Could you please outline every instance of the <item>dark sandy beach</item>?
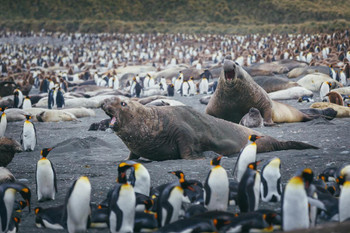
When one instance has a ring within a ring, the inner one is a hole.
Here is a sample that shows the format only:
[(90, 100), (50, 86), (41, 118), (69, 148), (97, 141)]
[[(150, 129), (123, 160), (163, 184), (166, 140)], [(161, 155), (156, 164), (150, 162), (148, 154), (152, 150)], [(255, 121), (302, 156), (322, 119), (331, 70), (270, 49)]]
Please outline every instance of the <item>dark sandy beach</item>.
[[(32, 192), (32, 209), (37, 206), (46, 207), (63, 204), (67, 191), (75, 179), (83, 175), (88, 176), (92, 185), (92, 202), (98, 203), (106, 197), (107, 191), (115, 185), (117, 174), (117, 164), (128, 156), (129, 150), (114, 133), (103, 131), (88, 131), (90, 124), (108, 118), (101, 109), (95, 109), (96, 117), (82, 118), (77, 122), (34, 122), (37, 131), (38, 143), (34, 151), (16, 154), (13, 160), (8, 166), (18, 180), (29, 186)], [(291, 150), (257, 154), (257, 158), (265, 160), (277, 156), (282, 160), (282, 184), (286, 183), (298, 169), (308, 167), (312, 169), (316, 175), (328, 166), (338, 166), (344, 163), (349, 163), (350, 147), (349, 139), (350, 125), (350, 118), (338, 118), (331, 121), (319, 119), (308, 122), (280, 124), (273, 127), (257, 128), (257, 130), (280, 140), (294, 140), (306, 142), (319, 147), (318, 150)], [(193, 160), (173, 160), (144, 163), (150, 173), (152, 186), (157, 186), (163, 183), (176, 180), (175, 176), (168, 174), (168, 171), (183, 170), (187, 178), (196, 179), (204, 182), (210, 169), (210, 159), (216, 154), (212, 152), (205, 152), (205, 159)], [(35, 168), (42, 148), (55, 146), (60, 143), (58, 147), (51, 151), (48, 157), (53, 163), (57, 173), (58, 191), (55, 201), (38, 203), (35, 186)], [(60, 232), (46, 229), (38, 229), (35, 225), (33, 209), (29, 214), (26, 209), (23, 213), (20, 226), (20, 232)], [(200, 104), (199, 100), (202, 96), (198, 95), (193, 97), (174, 97), (178, 100), (204, 113), (205, 105)], [(23, 122), (9, 122), (5, 136), (13, 138), (19, 141)], [(221, 164), (227, 171), (230, 179), (232, 177), (232, 170), (236, 161), (236, 155), (223, 158)], [(295, 99), (285, 102), (299, 108), (306, 108), (311, 104), (297, 103)], [(280, 210), (280, 203), (274, 204), (261, 203), (260, 207)], [(108, 232), (107, 228), (102, 230), (91, 229), (87, 232)]]

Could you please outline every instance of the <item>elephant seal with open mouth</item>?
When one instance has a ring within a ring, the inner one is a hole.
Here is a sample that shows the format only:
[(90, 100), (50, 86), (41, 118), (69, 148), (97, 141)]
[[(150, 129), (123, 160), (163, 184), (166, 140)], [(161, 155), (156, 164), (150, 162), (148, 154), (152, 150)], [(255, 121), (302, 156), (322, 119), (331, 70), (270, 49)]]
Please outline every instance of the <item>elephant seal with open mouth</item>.
[[(145, 106), (136, 101), (130, 100), (122, 100), (118, 98), (103, 101), (102, 108), (111, 119), (110, 126), (126, 145), (131, 150), (129, 159), (135, 159), (142, 157), (152, 160), (185, 159), (193, 159), (201, 157), (202, 152), (207, 151), (212, 151), (224, 155), (231, 155), (240, 151), (241, 148), (246, 145), (249, 135), (254, 134), (262, 136), (262, 134), (246, 127), (213, 117), (207, 114), (200, 113), (187, 106), (165, 106), (161, 107), (153, 106)], [(317, 147), (302, 142), (288, 141), (279, 141), (269, 136), (265, 136), (257, 141), (258, 148), (258, 152), (264, 152), (289, 149), (317, 149)]]

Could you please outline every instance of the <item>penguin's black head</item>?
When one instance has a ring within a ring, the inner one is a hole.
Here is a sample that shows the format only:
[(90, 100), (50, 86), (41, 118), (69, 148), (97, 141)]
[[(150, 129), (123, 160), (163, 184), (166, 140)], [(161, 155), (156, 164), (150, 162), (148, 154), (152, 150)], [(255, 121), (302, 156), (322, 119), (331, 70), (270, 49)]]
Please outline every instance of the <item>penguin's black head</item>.
[(179, 178), (181, 184), (181, 180), (185, 181), (183, 180), (185, 180), (185, 176), (183, 172), (180, 170), (176, 171), (168, 172), (175, 175)]
[(37, 215), (42, 211), (42, 208), (41, 207), (38, 207), (34, 208), (34, 212), (36, 216)]
[(133, 166), (124, 162), (123, 162), (118, 165), (118, 175), (117, 182), (122, 184), (126, 184), (127, 182), (126, 172), (128, 169), (132, 167)]
[(143, 202), (145, 205), (145, 210), (146, 212), (150, 210), (153, 206), (154, 204), (154, 200), (150, 199), (146, 200), (143, 201)]
[(214, 158), (211, 160), (210, 165), (215, 166), (220, 165), (221, 159), (223, 156), (221, 155), (219, 156), (218, 156)]
[(257, 170), (257, 166), (264, 160), (258, 160), (260, 161), (256, 161), (248, 164), (247, 168), (249, 168), (253, 170)]
[(250, 141), (254, 142), (258, 139), (264, 136), (258, 136), (254, 134), (252, 135), (250, 135), (249, 138)]
[(310, 185), (313, 181), (314, 176), (313, 172), (310, 168), (306, 168), (304, 169), (303, 169), (300, 176), (301, 176), (304, 181), (305, 185), (305, 188), (309, 188)]
[(31, 119), (31, 115), (25, 115), (26, 119), (26, 120), (30, 120)]
[(19, 192), (23, 198), (26, 202), (26, 205), (28, 206), (28, 210), (30, 213), (30, 207), (31, 193), (29, 188), (25, 187), (23, 188), (19, 191)]
[(42, 150), (41, 151), (41, 155), (46, 158), (49, 153), (53, 148), (54, 150), (54, 147), (50, 148), (45, 148)]

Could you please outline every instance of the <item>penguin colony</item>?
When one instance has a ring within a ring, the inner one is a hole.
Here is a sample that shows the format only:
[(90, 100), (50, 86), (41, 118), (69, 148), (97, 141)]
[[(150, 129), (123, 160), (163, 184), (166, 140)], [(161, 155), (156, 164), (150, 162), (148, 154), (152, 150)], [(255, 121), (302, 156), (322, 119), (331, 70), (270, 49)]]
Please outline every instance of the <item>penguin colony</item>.
[[(73, 182), (66, 194), (65, 203), (47, 208), (35, 207), (35, 223), (38, 228), (44, 228), (60, 230), (65, 229), (69, 232), (84, 232), (89, 228), (108, 228), (110, 232), (137, 232), (142, 230), (161, 232), (188, 232), (199, 231), (212, 232), (216, 231), (225, 232), (238, 232), (286, 230), (308, 229), (319, 218), (342, 222), (349, 220), (350, 165), (344, 165), (340, 167), (329, 167), (316, 177), (310, 168), (298, 169), (283, 189), (280, 180), (281, 160), (276, 157), (265, 162), (260, 173), (257, 167), (262, 160), (250, 162), (244, 169), (242, 163), (236, 162), (237, 169), (245, 170), (241, 180), (229, 179), (227, 172), (221, 165), (222, 156), (217, 156), (211, 160), (207, 178), (204, 182), (188, 179), (181, 170), (168, 172), (177, 177), (171, 182), (155, 187), (151, 187), (151, 178), (147, 169), (143, 164), (132, 161), (124, 161), (118, 164), (116, 168), (117, 177), (115, 186), (106, 194), (106, 198), (97, 204), (91, 202), (92, 186), (88, 177), (82, 176)], [(16, 181), (0, 184), (0, 202), (1, 232), (12, 232), (13, 227), (18, 230), (22, 209), (28, 207), (29, 212), (32, 192), (26, 185)], [(41, 152), (41, 158), (38, 162), (36, 170), (37, 196), (39, 201), (55, 200), (56, 186), (56, 175), (53, 166), (47, 158), (48, 154), (55, 148), (44, 148)], [(281, 202), (281, 212), (264, 209), (258, 209), (259, 201), (268, 202)], [(251, 135), (245, 148), (251, 146), (251, 139), (257, 139), (255, 135)], [(20, 193), (22, 200), (15, 197), (16, 192)], [(241, 154), (240, 160), (247, 155), (246, 153)], [(239, 210), (233, 211), (234, 206), (238, 206)], [(236, 204), (231, 206), (232, 201)]]
[[(65, 229), (69, 232), (84, 232), (89, 228), (105, 228), (112, 232), (126, 232), (146, 230), (165, 232), (217, 231), (228, 232), (246, 232), (258, 229), (266, 231), (304, 229), (314, 226), (318, 219), (344, 222), (350, 218), (348, 197), (350, 188), (349, 166), (328, 168), (315, 178), (311, 169), (306, 168), (295, 172), (284, 188), (281, 182), (281, 168), (285, 167), (278, 157), (261, 162), (256, 154), (256, 141), (258, 137), (251, 135), (246, 146), (242, 150), (235, 164), (231, 164), (234, 174), (229, 173), (221, 166), (226, 160), (219, 156), (211, 161), (207, 179), (202, 181), (192, 180), (179, 170), (169, 172), (174, 179), (172, 183), (163, 184), (157, 187), (151, 187), (151, 178), (145, 166), (140, 163), (129, 161), (120, 162), (116, 171), (117, 183), (99, 204), (92, 203), (93, 187), (90, 182), (91, 177), (82, 176), (73, 182), (63, 203), (55, 200), (57, 192), (63, 192), (67, 190), (57, 190), (57, 181), (55, 169), (48, 153), (55, 148), (43, 148), (35, 170), (36, 193), (24, 184), (9, 178), (11, 182), (0, 185), (0, 202), (1, 232), (15, 232), (19, 228), (22, 209), (29, 208), (32, 194), (40, 202), (34, 210), (36, 226), (40, 228)], [(281, 47), (277, 48), (276, 43), (288, 38), (281, 37), (271, 42), (267, 37), (253, 36), (258, 45), (246, 37), (217, 37), (221, 40), (220, 44), (199, 48), (179, 46), (179, 41), (196, 40), (203, 43), (207, 40), (206, 36), (176, 35), (169, 48), (177, 58), (167, 58), (164, 50), (158, 48), (157, 37), (147, 39), (146, 35), (130, 35), (124, 44), (120, 41), (111, 47), (116, 55), (108, 55), (101, 41), (110, 40), (108, 35), (93, 36), (88, 39), (83, 34), (72, 34), (58, 35), (62, 40), (72, 41), (74, 37), (82, 41), (95, 41), (96, 46), (84, 47), (76, 56), (77, 60), (70, 54), (73, 50), (64, 44), (66, 52), (56, 54), (50, 46), (41, 45), (38, 49), (33, 44), (27, 48), (23, 45), (0, 44), (4, 51), (20, 50), (16, 59), (9, 53), (1, 57), (1, 76), (18, 80), (15, 74), (27, 71), (21, 86), (11, 91), (13, 102), (9, 107), (27, 109), (32, 108), (32, 99), (25, 87), (30, 81), (47, 100), (46, 109), (65, 108), (65, 98), (70, 92), (67, 85), (84, 80), (93, 81), (93, 85), (111, 90), (125, 90), (130, 97), (141, 97), (155, 89), (170, 96), (181, 95), (186, 97), (215, 92), (214, 83), (208, 83), (215, 78), (208, 69), (202, 69), (207, 63), (218, 64), (223, 61), (225, 54), (229, 54), (239, 64), (249, 66), (253, 64), (274, 61), (289, 58), (314, 65), (329, 65), (329, 77), (347, 86), (348, 82), (350, 53), (347, 49), (347, 32), (340, 32), (324, 36), (323, 49), (319, 50), (319, 34), (311, 37), (293, 36), (291, 42), (285, 42), (289, 49), (283, 52)], [(181, 70), (169, 80), (162, 77), (155, 80), (155, 72), (142, 73), (133, 73), (126, 84), (122, 84), (122, 75), (115, 71), (122, 62), (133, 65), (141, 65), (143, 61), (154, 61), (154, 65), (159, 69), (178, 64), (179, 58), (195, 67), (201, 75), (197, 76), (186, 75)], [(20, 140), (25, 151), (33, 151), (37, 145), (37, 135), (33, 115), (24, 115), (25, 119)], [(281, 212), (258, 208), (260, 202), (281, 202)], [(1, 136), (6, 135), (7, 125), (6, 109), (2, 107), (1, 112), (0, 130)], [(332, 87), (329, 83), (324, 83), (319, 87), (320, 101), (325, 100)], [(62, 67), (64, 71), (51, 72), (45, 69), (53, 64)], [(40, 207), (41, 202), (51, 201), (48, 209)], [(213, 55), (209, 60), (199, 59), (202, 54)], [(138, 48), (141, 52), (129, 53), (125, 48), (133, 49)], [(20, 61), (21, 56), (29, 56), (30, 60)], [(264, 51), (253, 49), (254, 46), (265, 47)], [(24, 200), (17, 200), (16, 191)], [(42, 55), (38, 58), (36, 51), (40, 50)], [(260, 164), (264, 164), (260, 172), (257, 168)], [(58, 34), (46, 34), (55, 38)], [(349, 98), (342, 95), (344, 102)], [(134, 41), (134, 45), (130, 45), (128, 41)], [(303, 96), (302, 101), (310, 100)], [(336, 57), (332, 51), (338, 51)], [(217, 47), (215, 52), (210, 50)], [(151, 50), (157, 51), (152, 55)]]

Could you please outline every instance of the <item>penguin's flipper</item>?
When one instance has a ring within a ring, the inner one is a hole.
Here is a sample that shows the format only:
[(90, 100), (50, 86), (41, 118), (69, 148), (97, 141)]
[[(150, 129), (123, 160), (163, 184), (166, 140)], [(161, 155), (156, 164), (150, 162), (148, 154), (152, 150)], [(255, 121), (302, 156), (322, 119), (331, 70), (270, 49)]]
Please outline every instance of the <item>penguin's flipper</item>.
[(20, 136), (20, 144), (23, 145), (23, 128)]
[(308, 196), (308, 202), (311, 206), (315, 206), (320, 209), (324, 211), (328, 211), (327, 210), (325, 206), (321, 201)]
[(205, 197), (204, 204), (207, 205), (208, 205), (211, 197), (211, 192), (210, 188), (208, 184), (208, 180), (210, 176), (211, 172), (211, 170), (208, 175), (204, 185)]
[(166, 225), (170, 223), (171, 218), (174, 211), (172, 205), (168, 202), (163, 203), (165, 204), (164, 207), (166, 208), (167, 212), (167, 214), (165, 222)]
[(240, 151), (235, 164), (235, 167), (233, 168), (232, 175), (235, 176), (237, 166), (241, 155), (245, 147), (243, 147)]
[[(267, 182), (264, 177), (264, 176), (261, 175), (261, 183), (263, 187), (263, 192), (260, 192), (261, 197), (266, 198), (266, 197), (268, 193), (268, 186)], [(277, 186), (278, 188), (278, 185)]]
[(65, 200), (63, 213), (62, 217), (62, 221), (64, 225), (64, 228), (67, 229), (67, 221), (68, 215), (67, 210), (67, 206), (69, 198), (71, 195), (74, 189), (75, 185), (77, 181), (76, 179), (73, 184), (71, 186), (66, 196)]
[[(1, 231), (4, 232), (5, 232), (6, 227), (7, 223), (7, 210), (3, 199), (5, 194), (5, 191), (7, 190), (0, 190), (0, 195), (3, 196), (0, 199), (0, 210), (1, 226), (2, 226)], [(2, 191), (4, 192), (1, 193), (1, 191)]]
[(35, 145), (37, 145), (37, 134), (35, 125), (32, 123), (34, 129), (35, 137), (36, 140)]
[(277, 181), (277, 190), (280, 195), (282, 195), (282, 190), (281, 179), (280, 177)]
[(51, 167), (53, 171), (54, 177), (54, 185), (55, 191), (57, 194), (57, 179), (55, 170), (53, 165), (51, 161), (50, 160)]

